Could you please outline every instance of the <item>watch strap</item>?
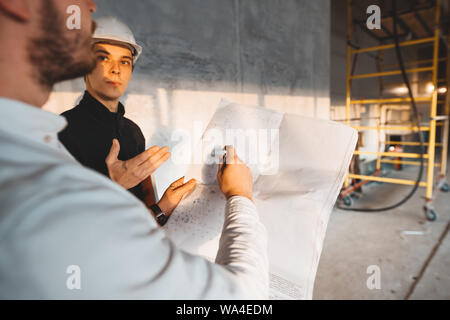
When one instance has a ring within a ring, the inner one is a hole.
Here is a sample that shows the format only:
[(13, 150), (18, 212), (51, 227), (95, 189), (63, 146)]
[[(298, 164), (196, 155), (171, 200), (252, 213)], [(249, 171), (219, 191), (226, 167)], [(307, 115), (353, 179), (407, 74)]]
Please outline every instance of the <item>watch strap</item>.
[(154, 214), (158, 223), (162, 226), (167, 222), (168, 218), (157, 204), (154, 204), (150, 206), (150, 209)]

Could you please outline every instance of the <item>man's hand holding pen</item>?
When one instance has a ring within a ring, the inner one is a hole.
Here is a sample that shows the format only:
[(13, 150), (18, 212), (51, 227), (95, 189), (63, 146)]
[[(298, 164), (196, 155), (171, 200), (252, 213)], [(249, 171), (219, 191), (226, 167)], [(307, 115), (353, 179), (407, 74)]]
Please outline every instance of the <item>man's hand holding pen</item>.
[(219, 165), (219, 168), (217, 178), (220, 189), (227, 199), (231, 198), (233, 196), (243, 196), (253, 201), (252, 196), (253, 181), (251, 172), (244, 162), (240, 160), (232, 146), (226, 146), (226, 153), (223, 160)]

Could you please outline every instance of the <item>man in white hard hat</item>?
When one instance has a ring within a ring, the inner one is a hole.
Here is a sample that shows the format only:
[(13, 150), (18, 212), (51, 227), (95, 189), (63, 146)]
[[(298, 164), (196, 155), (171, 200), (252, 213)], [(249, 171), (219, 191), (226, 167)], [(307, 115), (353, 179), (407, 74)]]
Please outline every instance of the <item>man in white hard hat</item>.
[(184, 184), (184, 178), (175, 181), (167, 190), (160, 201), (156, 204), (154, 191), (152, 185), (151, 174), (171, 156), (167, 147), (154, 146), (145, 151), (145, 139), (139, 127), (131, 120), (124, 116), (125, 110), (123, 104), (119, 100), (124, 93), (132, 76), (134, 66), (142, 51), (142, 47), (138, 45), (132, 32), (124, 23), (113, 17), (104, 17), (97, 20), (97, 27), (93, 36), (94, 40), (94, 51), (97, 61), (95, 69), (85, 77), (86, 91), (83, 98), (77, 106), (63, 113), (68, 122), (68, 126), (59, 134), (59, 138), (69, 152), (82, 164), (107, 176), (127, 189), (146, 204), (160, 225), (164, 225), (170, 215), (186, 193), (190, 192), (195, 186), (195, 179)]
[(77, 0), (76, 4), (81, 12), (81, 29), (66, 29), (67, 8), (74, 4), (73, 0), (0, 0), (0, 67), (2, 74), (0, 83), (0, 299), (191, 299), (268, 298), (268, 271), (266, 234), (252, 199), (252, 178), (249, 170), (230, 149), (227, 155), (227, 166), (218, 172), (218, 183), (226, 199), (223, 228), (215, 264), (200, 257), (185, 253), (175, 246), (158, 227), (145, 206), (130, 193), (106, 177), (82, 166), (59, 143), (57, 135), (67, 124), (64, 117), (42, 110), (56, 82), (85, 75), (93, 69), (95, 60), (91, 51), (92, 31), (91, 13), (97, 9), (93, 0)]

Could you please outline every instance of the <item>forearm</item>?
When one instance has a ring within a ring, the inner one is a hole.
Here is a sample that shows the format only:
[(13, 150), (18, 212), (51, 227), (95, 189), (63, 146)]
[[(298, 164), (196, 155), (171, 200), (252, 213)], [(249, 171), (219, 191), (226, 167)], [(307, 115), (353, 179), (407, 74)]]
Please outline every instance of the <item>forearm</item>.
[(147, 207), (148, 208), (152, 205), (156, 203), (156, 199), (154, 190), (151, 177), (150, 175), (148, 178), (143, 181), (141, 183), (143, 195), (143, 201)]
[(264, 299), (268, 299), (268, 274), (267, 237), (265, 228), (261, 223), (254, 203), (245, 197), (234, 196), (227, 201), (223, 231), (220, 239), (219, 248), (216, 258), (216, 263), (222, 265), (239, 278), (237, 282), (242, 285), (242, 288), (249, 299), (259, 298)]

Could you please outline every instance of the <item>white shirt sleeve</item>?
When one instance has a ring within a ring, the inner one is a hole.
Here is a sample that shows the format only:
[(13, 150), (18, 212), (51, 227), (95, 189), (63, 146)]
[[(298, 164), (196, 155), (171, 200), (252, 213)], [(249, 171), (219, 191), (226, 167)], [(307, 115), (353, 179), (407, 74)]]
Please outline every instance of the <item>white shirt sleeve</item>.
[(268, 289), (266, 234), (260, 222), (254, 204), (246, 198), (234, 197), (227, 201), (224, 227), (215, 265), (205, 259), (184, 252), (175, 246), (158, 226), (146, 207), (130, 193), (102, 175), (81, 166), (71, 157), (59, 149), (57, 134), (67, 123), (64, 118), (16, 101), (0, 98), (0, 221), (0, 299), (211, 299), (266, 298)]
[[(248, 199), (241, 197), (233, 197), (227, 201), (224, 227), (215, 265), (201, 257), (189, 254), (177, 248), (157, 225), (145, 206), (128, 192), (102, 176), (78, 166), (71, 165), (42, 168), (38, 175), (32, 174), (15, 185), (4, 189), (2, 208), (0, 252), (0, 298), (36, 299), (252, 299), (267, 298), (268, 286), (268, 274), (266, 238), (265, 230), (259, 220), (255, 205)], [(75, 266), (79, 272), (80, 289), (74, 288), (69, 283), (76, 280), (75, 275), (70, 273), (70, 266)]]
[(268, 276), (267, 237), (265, 228), (261, 223), (254, 203), (245, 197), (240, 197), (236, 196), (231, 198), (227, 201), (225, 221), (219, 245), (219, 249), (216, 258), (216, 263), (223, 265), (239, 279), (243, 286), (246, 296), (255, 299), (259, 298), (264, 299), (268, 299)]

